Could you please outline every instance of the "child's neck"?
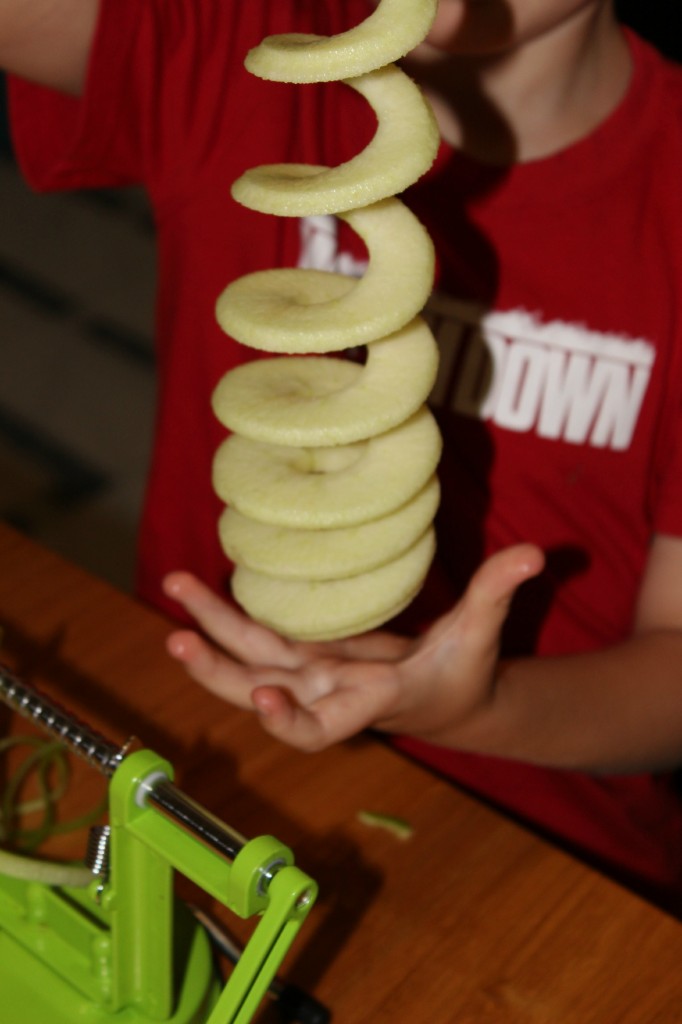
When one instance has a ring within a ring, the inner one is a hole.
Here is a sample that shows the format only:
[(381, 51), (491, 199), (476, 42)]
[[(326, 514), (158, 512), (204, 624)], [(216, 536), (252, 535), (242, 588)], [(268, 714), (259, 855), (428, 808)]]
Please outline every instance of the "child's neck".
[(406, 62), (406, 69), (424, 86), (432, 102), (444, 140), (483, 162), (503, 164), (547, 157), (586, 136), (614, 110), (626, 92), (630, 76), (630, 55), (624, 36), (612, 17), (604, 13), (562, 25), (550, 34), (517, 47), (514, 51), (495, 58), (452, 57), (422, 46)]

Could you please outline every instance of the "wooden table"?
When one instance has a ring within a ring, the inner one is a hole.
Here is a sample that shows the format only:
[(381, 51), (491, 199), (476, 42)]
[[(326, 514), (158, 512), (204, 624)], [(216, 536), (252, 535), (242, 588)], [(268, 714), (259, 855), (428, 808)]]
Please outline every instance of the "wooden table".
[[(25, 679), (42, 688), (113, 741), (123, 741), (132, 733), (176, 766), (178, 785), (246, 836), (271, 833), (294, 849), (298, 864), (321, 883), (321, 896), (285, 965), (287, 978), (314, 993), (342, 1024), (616, 1024), (674, 1024), (682, 1019), (682, 926), (373, 740), (362, 739), (313, 756), (293, 752), (266, 737), (248, 714), (232, 710), (191, 683), (165, 653), (163, 643), (169, 626), (162, 618), (5, 527), (0, 527), (0, 623), (6, 627), (2, 658)], [(403, 815), (415, 828), (407, 842), (357, 821), (360, 808)], [(91, 805), (104, 784), (91, 768), (75, 765), (76, 785), (67, 799), (76, 807)], [(25, 730), (25, 724), (0, 708), (0, 732)], [(74, 838), (56, 844), (56, 852), (74, 854)]]

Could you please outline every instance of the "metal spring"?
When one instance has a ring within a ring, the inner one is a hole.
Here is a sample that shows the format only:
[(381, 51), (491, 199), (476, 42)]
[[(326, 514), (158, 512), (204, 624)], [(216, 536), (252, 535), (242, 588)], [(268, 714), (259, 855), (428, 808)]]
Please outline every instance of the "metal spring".
[(92, 827), (89, 832), (88, 841), (85, 857), (85, 862), (90, 871), (103, 882), (108, 881), (110, 865), (110, 843), (111, 827), (106, 825)]

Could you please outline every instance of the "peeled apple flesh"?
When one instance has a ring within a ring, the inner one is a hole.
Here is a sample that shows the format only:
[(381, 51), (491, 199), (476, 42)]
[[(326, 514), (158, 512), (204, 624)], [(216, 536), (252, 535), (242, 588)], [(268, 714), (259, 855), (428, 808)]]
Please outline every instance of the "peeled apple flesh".
[[(250, 169), (233, 184), (232, 195), (241, 204), (265, 215), (293, 217), (334, 215), (345, 220), (367, 246), (368, 266), (362, 277), (291, 268), (266, 270), (237, 279), (221, 293), (215, 311), (221, 328), (240, 343), (272, 355), (235, 368), (220, 381), (212, 399), (215, 415), (231, 433), (215, 454), (213, 483), (226, 507), (218, 528), (224, 553), (234, 562), (233, 595), (251, 617), (294, 639), (316, 641), (337, 639), (376, 628), (402, 611), (420, 590), (435, 552), (433, 520), (440, 497), (436, 471), (442, 446), (439, 431), (426, 403), (438, 369), (434, 337), (420, 314), (433, 285), (434, 255), (431, 238), (397, 195), (429, 170), (440, 139), (434, 117), (419, 88), (394, 64), (425, 37), (435, 16), (437, 0), (383, 0), (363, 23), (337, 36), (282, 35), (269, 37), (247, 55), (246, 68), (263, 79), (291, 83), (342, 81), (372, 105), (378, 123), (374, 137), (364, 150), (338, 167), (278, 164)], [(349, 359), (346, 350), (364, 347), (364, 363)]]

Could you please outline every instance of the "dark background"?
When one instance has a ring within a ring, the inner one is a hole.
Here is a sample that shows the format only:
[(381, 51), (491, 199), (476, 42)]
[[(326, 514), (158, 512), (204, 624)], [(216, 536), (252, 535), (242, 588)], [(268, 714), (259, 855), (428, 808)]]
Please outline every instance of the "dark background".
[(682, 34), (678, 29), (680, 5), (673, 0), (617, 0), (616, 9), (622, 21), (632, 27), (641, 35), (652, 42), (666, 55), (678, 61), (682, 61)]

